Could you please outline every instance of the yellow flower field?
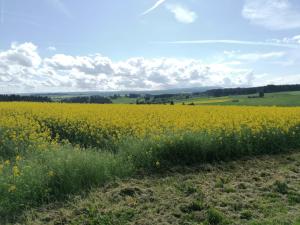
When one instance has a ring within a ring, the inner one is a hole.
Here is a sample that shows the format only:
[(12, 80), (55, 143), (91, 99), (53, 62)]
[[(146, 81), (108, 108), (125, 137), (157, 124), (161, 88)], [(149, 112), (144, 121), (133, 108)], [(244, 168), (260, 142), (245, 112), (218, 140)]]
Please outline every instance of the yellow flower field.
[(164, 170), (173, 166), (184, 165), (190, 165), (214, 161), (235, 159), (245, 156), (280, 153), (300, 149), (300, 108), (212, 106), (164, 105), (98, 105), (43, 103), (0, 103), (0, 217), (14, 215), (27, 207), (36, 206), (98, 185), (102, 185), (116, 178), (128, 177), (143, 171), (147, 172)]
[(143, 137), (151, 135), (162, 135), (166, 133), (197, 132), (204, 132), (213, 133), (221, 131), (225, 133), (239, 132), (241, 128), (246, 127), (250, 129), (254, 132), (258, 132), (264, 129), (271, 129), (275, 128), (286, 131), (300, 123), (300, 108), (259, 107), (197, 106), (189, 106), (141, 105), (92, 105), (40, 103), (0, 103), (0, 126), (3, 128), (10, 128), (6, 138), (13, 140), (38, 139), (42, 138), (47, 139), (56, 136), (74, 143), (95, 146), (100, 145), (104, 139), (119, 139), (125, 136)]

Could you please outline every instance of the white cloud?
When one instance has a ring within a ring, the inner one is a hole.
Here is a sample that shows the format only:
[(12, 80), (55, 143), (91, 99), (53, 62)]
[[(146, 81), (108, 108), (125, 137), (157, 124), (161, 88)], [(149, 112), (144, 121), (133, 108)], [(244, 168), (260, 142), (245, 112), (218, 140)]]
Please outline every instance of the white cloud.
[(41, 59), (37, 51), (37, 47), (31, 43), (25, 43), (21, 44), (13, 43), (8, 51), (0, 52), (0, 60), (3, 64), (12, 65), (18, 65), (26, 67), (37, 67), (41, 64)]
[(297, 46), (299, 46), (300, 48), (300, 35), (298, 35), (291, 37), (287, 37), (280, 39), (271, 39), (270, 42), (281, 44), (291, 44)]
[(280, 30), (300, 28), (300, 11), (288, 0), (246, 0), (242, 12), (243, 17), (248, 20), (253, 24), (259, 25), (272, 30)]
[(158, 0), (153, 6), (142, 13), (141, 16), (147, 15), (148, 14), (157, 8), (165, 2), (167, 0)]
[[(209, 86), (223, 86), (227, 87), (240, 86), (247, 86), (261, 82), (265, 82), (268, 80), (260, 80), (251, 68), (243, 68), (242, 64), (225, 61), (217, 63), (205, 63), (201, 60), (191, 59), (163, 58), (157, 58), (147, 59), (140, 57), (119, 61), (114, 61), (99, 54), (84, 56), (76, 56), (61, 54), (56, 54), (48, 58), (44, 58), (39, 55), (37, 46), (31, 43), (24, 43), (22, 44), (12, 44), (10, 48), (6, 50), (0, 51), (0, 89), (2, 93), (27, 92), (79, 91), (101, 91), (124, 90), (146, 90)], [(280, 57), (281, 53), (272, 52), (274, 53), (266, 53), (259, 56), (248, 54), (239, 57), (249, 59)], [(290, 80), (299, 80), (298, 77), (292, 78), (291, 76)]]
[(297, 43), (285, 43), (281, 41), (278, 41), (275, 39), (267, 41), (252, 41), (232, 40), (192, 40), (176, 41), (156, 42), (151, 42), (154, 44), (173, 44), (177, 45), (190, 44), (197, 44), (201, 45), (214, 44), (221, 44), (236, 45), (265, 46), (277, 47), (292, 48), (300, 48), (300, 45)]
[(50, 46), (46, 49), (49, 51), (56, 51), (57, 49), (57, 48), (53, 46)]
[(224, 53), (228, 58), (238, 60), (246, 61), (250, 62), (254, 62), (262, 60), (266, 61), (267, 60), (274, 60), (279, 59), (286, 55), (287, 53), (282, 51), (276, 52), (263, 52), (247, 53), (243, 53), (235, 51), (225, 51)]
[(187, 24), (195, 22), (195, 21), (197, 18), (198, 17), (196, 13), (181, 5), (177, 4), (168, 4), (166, 7), (174, 16), (177, 21), (182, 23), (186, 23)]

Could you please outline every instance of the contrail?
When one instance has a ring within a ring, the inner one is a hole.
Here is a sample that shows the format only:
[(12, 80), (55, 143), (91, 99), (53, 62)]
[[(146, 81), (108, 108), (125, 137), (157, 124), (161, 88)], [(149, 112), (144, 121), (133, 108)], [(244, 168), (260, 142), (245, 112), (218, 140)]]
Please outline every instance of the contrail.
[(300, 45), (294, 44), (289, 44), (272, 42), (252, 41), (231, 40), (194, 40), (192, 41), (177, 41), (157, 42), (150, 42), (153, 44), (171, 44), (175, 45), (194, 44), (203, 44), (201, 45), (208, 44), (227, 44), (246, 45), (265, 46), (281, 47), (290, 48), (300, 48)]
[(158, 0), (153, 6), (141, 14), (141, 16), (147, 15), (149, 13), (154, 10), (166, 1), (167, 0)]
[(72, 14), (71, 13), (63, 2), (62, 0), (48, 0), (49, 3), (52, 4), (53, 7), (57, 9), (56, 10), (60, 11), (60, 12), (70, 19), (72, 18)]

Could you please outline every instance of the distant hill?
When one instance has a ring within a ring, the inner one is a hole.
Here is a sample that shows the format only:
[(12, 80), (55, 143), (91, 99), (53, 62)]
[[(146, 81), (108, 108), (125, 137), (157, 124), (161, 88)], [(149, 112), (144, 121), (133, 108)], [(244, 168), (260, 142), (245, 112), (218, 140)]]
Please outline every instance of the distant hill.
[(124, 95), (134, 94), (138, 94), (143, 95), (148, 94), (152, 95), (171, 94), (193, 93), (197, 92), (201, 92), (201, 93), (211, 89), (216, 89), (221, 87), (213, 86), (208, 86), (206, 87), (198, 87), (186, 88), (168, 89), (164, 90), (134, 91), (117, 91), (105, 92), (97, 91), (77, 92), (66, 92), (46, 93), (27, 93), (21, 94), (19, 95), (24, 95), (29, 96), (27, 95), (36, 96), (43, 96), (54, 97), (58, 97), (62, 96), (67, 97), (82, 96), (80, 97), (89, 96), (95, 96), (97, 95), (106, 97), (108, 96), (119, 95), (126, 96)]

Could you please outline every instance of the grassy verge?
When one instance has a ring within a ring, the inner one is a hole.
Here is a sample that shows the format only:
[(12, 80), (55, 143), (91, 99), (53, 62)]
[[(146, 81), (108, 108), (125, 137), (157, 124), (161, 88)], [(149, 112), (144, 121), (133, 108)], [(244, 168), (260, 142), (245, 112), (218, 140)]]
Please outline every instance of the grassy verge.
[(226, 163), (214, 163), (193, 167), (177, 167), (163, 175), (158, 174), (140, 178), (111, 182), (103, 187), (94, 189), (86, 196), (77, 196), (68, 202), (51, 204), (34, 210), (28, 211), (20, 221), (24, 224), (70, 224), (74, 225), (85, 224), (117, 225), (136, 224), (150, 225), (155, 224), (206, 225), (210, 224), (263, 225), (299, 225), (300, 220), (300, 153), (291, 153), (272, 156), (253, 157), (247, 160), (239, 160)]
[(216, 161), (226, 161), (248, 156), (280, 153), (300, 147), (300, 136), (299, 127), (295, 127), (287, 131), (267, 128), (258, 133), (253, 133), (247, 129), (241, 129), (239, 133), (194, 133), (172, 134), (157, 138), (148, 138), (141, 140), (127, 138), (114, 153), (102, 150), (81, 149), (69, 146), (48, 145), (47, 150), (25, 151), (11, 160), (3, 161), (1, 165), (0, 188), (0, 216), (4, 221), (13, 220), (24, 210), (48, 203), (61, 200), (69, 196), (91, 188), (97, 186), (103, 185), (118, 178), (125, 178), (143, 173), (164, 172), (176, 166), (193, 165)]
[(22, 157), (18, 156), (15, 160), (7, 160), (1, 165), (0, 188), (0, 217), (5, 221), (10, 220), (14, 220), (17, 215), (23, 210), (53, 201), (60, 200), (71, 194), (77, 193), (96, 185), (102, 185), (112, 180), (116, 177), (122, 178), (132, 173), (131, 165), (122, 163), (120, 158), (110, 153), (104, 152), (96, 152), (89, 150), (85, 151), (78, 149), (62, 147), (60, 149), (52, 150), (48, 150), (41, 152), (33, 152)]

